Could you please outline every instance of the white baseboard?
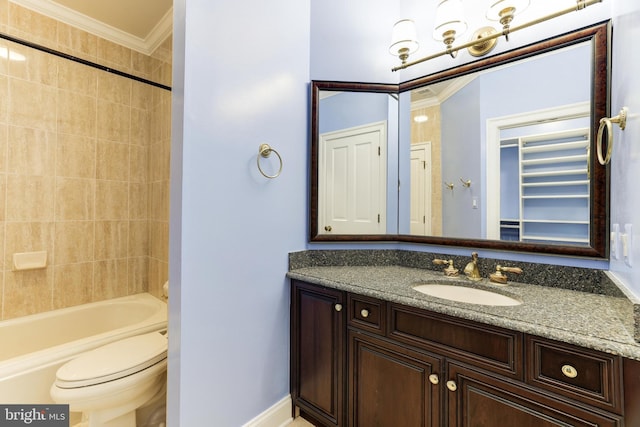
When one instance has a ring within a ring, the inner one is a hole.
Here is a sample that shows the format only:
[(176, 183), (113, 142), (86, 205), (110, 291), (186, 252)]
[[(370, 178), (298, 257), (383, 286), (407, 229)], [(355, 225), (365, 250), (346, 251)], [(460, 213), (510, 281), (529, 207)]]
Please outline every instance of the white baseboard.
[(247, 423), (242, 427), (284, 427), (293, 421), (292, 414), (292, 402), (290, 396), (287, 396)]

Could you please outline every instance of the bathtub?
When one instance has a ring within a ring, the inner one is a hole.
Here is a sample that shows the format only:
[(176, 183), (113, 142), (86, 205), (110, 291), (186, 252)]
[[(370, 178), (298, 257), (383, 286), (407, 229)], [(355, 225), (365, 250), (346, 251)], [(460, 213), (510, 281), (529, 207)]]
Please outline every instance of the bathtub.
[(8, 320), (0, 322), (0, 404), (46, 404), (53, 403), (49, 395), (49, 389), (54, 380), (57, 369), (69, 360), (86, 351), (126, 337), (154, 331), (167, 330), (167, 308), (166, 303), (146, 293), (76, 306)]

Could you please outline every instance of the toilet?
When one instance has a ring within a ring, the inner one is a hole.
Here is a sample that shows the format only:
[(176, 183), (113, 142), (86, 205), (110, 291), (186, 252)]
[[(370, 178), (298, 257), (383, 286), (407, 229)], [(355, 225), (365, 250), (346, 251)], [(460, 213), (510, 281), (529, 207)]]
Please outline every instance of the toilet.
[(56, 379), (50, 390), (51, 397), (57, 404), (70, 404), (70, 411), (83, 412), (83, 422), (76, 426), (85, 427), (136, 427), (136, 410), (165, 392), (168, 342), (167, 336), (159, 332), (153, 332), (120, 340), (87, 352), (61, 366), (56, 373)]

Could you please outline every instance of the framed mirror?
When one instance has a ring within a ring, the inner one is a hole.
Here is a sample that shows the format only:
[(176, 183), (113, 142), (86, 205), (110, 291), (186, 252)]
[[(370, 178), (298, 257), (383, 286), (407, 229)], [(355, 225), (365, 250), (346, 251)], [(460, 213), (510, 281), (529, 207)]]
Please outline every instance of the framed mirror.
[[(397, 85), (376, 85), (312, 81), (312, 109), (310, 241), (366, 241), (387, 240), (602, 258), (608, 257), (608, 214), (609, 184), (608, 169), (597, 162), (595, 144), (599, 119), (608, 115), (609, 71), (609, 26), (607, 22)], [(374, 157), (376, 143), (383, 154), (378, 162), (384, 170), (373, 175), (374, 165), (355, 153), (362, 152)], [(374, 222), (381, 211), (379, 228), (360, 227), (359, 222)], [(376, 133), (374, 124), (384, 128)], [(378, 115), (364, 113), (376, 109)], [(383, 199), (382, 207), (373, 203)]]

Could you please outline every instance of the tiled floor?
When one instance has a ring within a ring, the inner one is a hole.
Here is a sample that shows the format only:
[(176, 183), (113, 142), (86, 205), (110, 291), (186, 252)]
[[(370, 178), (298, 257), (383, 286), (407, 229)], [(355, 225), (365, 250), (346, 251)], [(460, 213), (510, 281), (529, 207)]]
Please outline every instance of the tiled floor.
[(298, 417), (291, 423), (286, 427), (313, 427), (313, 425), (302, 418), (300, 417)]

